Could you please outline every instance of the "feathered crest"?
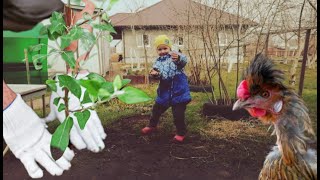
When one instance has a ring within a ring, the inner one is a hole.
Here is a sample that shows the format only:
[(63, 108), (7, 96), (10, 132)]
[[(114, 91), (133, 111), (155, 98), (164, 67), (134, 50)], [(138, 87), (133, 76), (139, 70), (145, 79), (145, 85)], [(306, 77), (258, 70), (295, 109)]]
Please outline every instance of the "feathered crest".
[(250, 90), (254, 90), (255, 88), (260, 87), (263, 85), (268, 85), (277, 86), (281, 88), (282, 89), (286, 89), (284, 85), (283, 84), (284, 76), (283, 78), (284, 73), (282, 71), (275, 69), (272, 60), (263, 55), (264, 54), (258, 53), (255, 57), (248, 68), (245, 77), (247, 79)]

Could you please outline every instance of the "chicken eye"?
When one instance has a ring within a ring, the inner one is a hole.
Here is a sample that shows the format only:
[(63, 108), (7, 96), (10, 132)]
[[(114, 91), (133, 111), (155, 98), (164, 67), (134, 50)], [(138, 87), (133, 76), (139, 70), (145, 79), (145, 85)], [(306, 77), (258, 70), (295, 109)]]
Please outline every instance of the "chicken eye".
[(270, 95), (271, 94), (267, 91), (263, 91), (261, 94), (262, 97), (264, 98), (268, 98)]

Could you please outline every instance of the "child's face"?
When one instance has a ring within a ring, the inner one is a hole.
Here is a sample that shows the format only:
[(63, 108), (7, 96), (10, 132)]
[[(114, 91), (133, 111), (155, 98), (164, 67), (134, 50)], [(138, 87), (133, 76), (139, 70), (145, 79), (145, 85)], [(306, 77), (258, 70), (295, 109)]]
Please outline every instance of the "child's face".
[(159, 56), (163, 56), (168, 54), (170, 51), (170, 47), (169, 47), (165, 45), (159, 45), (157, 48), (157, 52)]

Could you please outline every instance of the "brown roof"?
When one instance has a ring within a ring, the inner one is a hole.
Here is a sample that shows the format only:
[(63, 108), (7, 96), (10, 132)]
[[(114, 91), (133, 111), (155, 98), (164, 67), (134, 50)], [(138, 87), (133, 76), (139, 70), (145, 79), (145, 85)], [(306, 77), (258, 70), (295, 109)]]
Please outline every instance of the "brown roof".
[(113, 24), (115, 24), (130, 16), (132, 13), (118, 13), (110, 17), (112, 21)]
[[(201, 25), (208, 21), (212, 25), (217, 24), (226, 25), (237, 25), (237, 16), (215, 8), (211, 7), (195, 2), (191, 0), (163, 0), (155, 4), (136, 13), (119, 13), (114, 15), (110, 17), (113, 25), (116, 27), (125, 26), (129, 26), (133, 25), (138, 26), (168, 26), (191, 25)], [(248, 19), (239, 16), (239, 22), (245, 25), (257, 25), (257, 23)], [(189, 12), (189, 19), (188, 16), (188, 11)]]

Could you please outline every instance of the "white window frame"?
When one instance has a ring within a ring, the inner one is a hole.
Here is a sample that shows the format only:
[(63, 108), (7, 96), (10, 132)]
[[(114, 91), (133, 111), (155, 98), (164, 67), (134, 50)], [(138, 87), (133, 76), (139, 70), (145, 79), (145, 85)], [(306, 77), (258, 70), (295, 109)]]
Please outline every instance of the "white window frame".
[(219, 34), (219, 46), (224, 46), (228, 45), (228, 36), (226, 32), (219, 32), (218, 36)]
[(150, 47), (150, 35), (146, 34), (140, 34), (140, 36), (139, 34), (137, 38), (138, 38), (142, 41), (140, 41), (141, 43), (140, 45), (138, 39), (137, 39), (137, 43), (138, 47), (142, 48), (141, 47), (143, 48), (144, 47), (143, 42), (144, 44), (144, 38), (143, 40), (144, 35), (146, 35), (148, 38), (148, 44), (145, 45), (145, 47)]
[[(182, 36), (178, 36), (177, 39), (177, 45), (181, 47), (184, 46), (184, 38)], [(182, 40), (182, 44), (180, 44), (180, 37)]]

